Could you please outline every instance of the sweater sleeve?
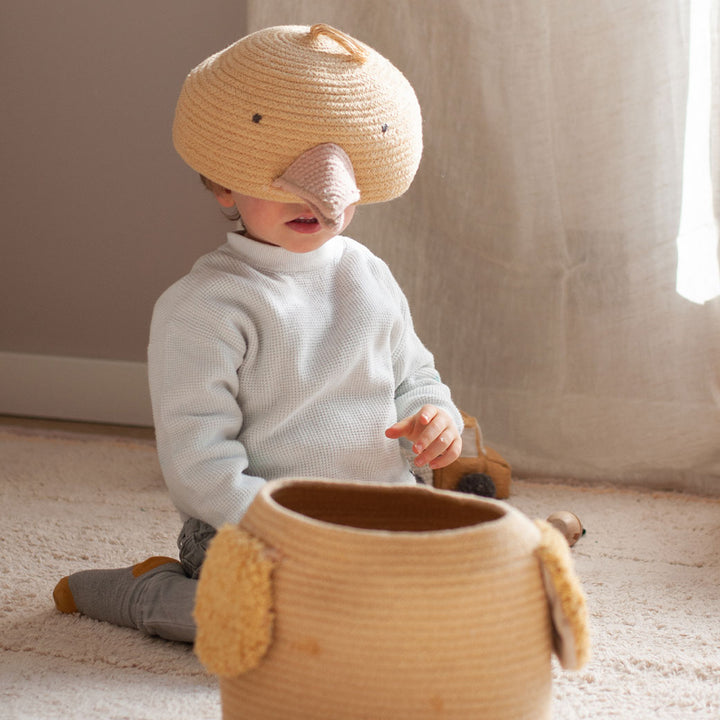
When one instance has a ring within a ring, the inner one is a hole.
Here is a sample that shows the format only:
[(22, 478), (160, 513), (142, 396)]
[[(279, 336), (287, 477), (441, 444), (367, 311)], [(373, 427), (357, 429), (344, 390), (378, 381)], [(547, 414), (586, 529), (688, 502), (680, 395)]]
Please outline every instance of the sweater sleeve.
[(246, 340), (234, 321), (232, 327), (225, 326), (231, 321), (215, 308), (208, 310), (201, 298), (183, 298), (180, 288), (172, 287), (157, 303), (153, 317), (148, 356), (149, 378), (159, 460), (172, 500), (182, 515), (198, 518), (217, 528), (224, 523), (238, 522), (264, 483), (264, 479), (247, 474), (248, 458), (245, 448), (237, 439), (243, 425), (243, 415), (237, 401), (237, 370), (242, 362), (246, 347)]
[(443, 383), (435, 367), (433, 356), (420, 340), (415, 331), (407, 299), (393, 278), (392, 282), (400, 307), (400, 320), (394, 334), (393, 353), (393, 365), (396, 381), (395, 401), (398, 419), (402, 419), (416, 413), (426, 404), (434, 405), (445, 410), (455, 423), (461, 435), (463, 430), (463, 422), (459, 411), (452, 400), (449, 387)]

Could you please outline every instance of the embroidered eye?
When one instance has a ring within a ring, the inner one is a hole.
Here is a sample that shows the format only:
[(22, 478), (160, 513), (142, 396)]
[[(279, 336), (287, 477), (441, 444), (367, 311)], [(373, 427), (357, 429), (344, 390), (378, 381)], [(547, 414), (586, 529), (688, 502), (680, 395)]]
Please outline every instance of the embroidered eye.
[(258, 113), (255, 113), (252, 118), (252, 121), (257, 124), (260, 123), (261, 119), (262, 119), (262, 115)]
[(388, 128), (388, 126), (387, 124), (383, 124), (381, 127), (381, 130), (383, 134), (387, 132)]

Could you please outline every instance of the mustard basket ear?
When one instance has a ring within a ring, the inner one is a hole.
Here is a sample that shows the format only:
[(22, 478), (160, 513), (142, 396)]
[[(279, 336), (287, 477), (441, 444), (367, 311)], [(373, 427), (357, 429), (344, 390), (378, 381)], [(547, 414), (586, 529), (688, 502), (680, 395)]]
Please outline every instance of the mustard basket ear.
[(541, 539), (535, 553), (539, 559), (548, 600), (553, 629), (553, 647), (562, 667), (568, 670), (579, 670), (586, 664), (590, 655), (590, 641), (588, 616), (585, 596), (574, 570), (568, 543), (561, 533), (546, 521), (535, 519), (535, 524), (540, 531)]
[(237, 526), (224, 525), (212, 540), (200, 573), (196, 595), (194, 615), (197, 626), (195, 652), (202, 663), (211, 674), (226, 678), (234, 677), (257, 666), (271, 645), (274, 614), (272, 608), (272, 572), (276, 564), (271, 551), (259, 540)]

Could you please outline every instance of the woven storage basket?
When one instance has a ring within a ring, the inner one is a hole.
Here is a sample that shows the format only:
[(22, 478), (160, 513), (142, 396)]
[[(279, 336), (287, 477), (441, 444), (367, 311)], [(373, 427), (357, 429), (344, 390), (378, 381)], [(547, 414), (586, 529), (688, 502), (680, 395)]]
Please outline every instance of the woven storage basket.
[(221, 679), (223, 717), (227, 720), (417, 720), (446, 717), (456, 720), (540, 720), (551, 717), (551, 628), (546, 597), (535, 552), (539, 531), (526, 516), (501, 502), (420, 487), (399, 487), (300, 480), (270, 482), (257, 497), (241, 524), (241, 529), (258, 539), (278, 557), (272, 580), (275, 616), (272, 643), (257, 667), (233, 678)]

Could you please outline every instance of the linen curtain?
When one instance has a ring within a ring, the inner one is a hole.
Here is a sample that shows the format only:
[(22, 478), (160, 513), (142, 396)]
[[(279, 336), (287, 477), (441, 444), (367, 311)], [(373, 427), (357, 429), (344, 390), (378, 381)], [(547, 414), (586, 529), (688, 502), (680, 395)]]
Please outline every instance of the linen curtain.
[[(248, 0), (248, 30), (272, 24), (330, 23), (371, 44), (401, 68), (416, 89), (424, 114), (425, 157), (410, 192), (390, 204), (362, 207), (347, 232), (386, 260), (408, 295), (415, 323), (459, 405), (480, 419), (486, 443), (505, 455), (518, 476), (571, 478), (714, 492), (720, 475), (719, 342), (720, 299), (695, 304), (676, 292), (677, 242), (682, 202), (685, 128), (689, 80), (690, 0), (400, 0), (396, 2), (311, 0)], [(719, 198), (717, 90), (711, 93), (710, 195), (717, 213)], [(718, 67), (718, 0), (705, 0), (710, 8), (706, 21), (714, 67)]]

